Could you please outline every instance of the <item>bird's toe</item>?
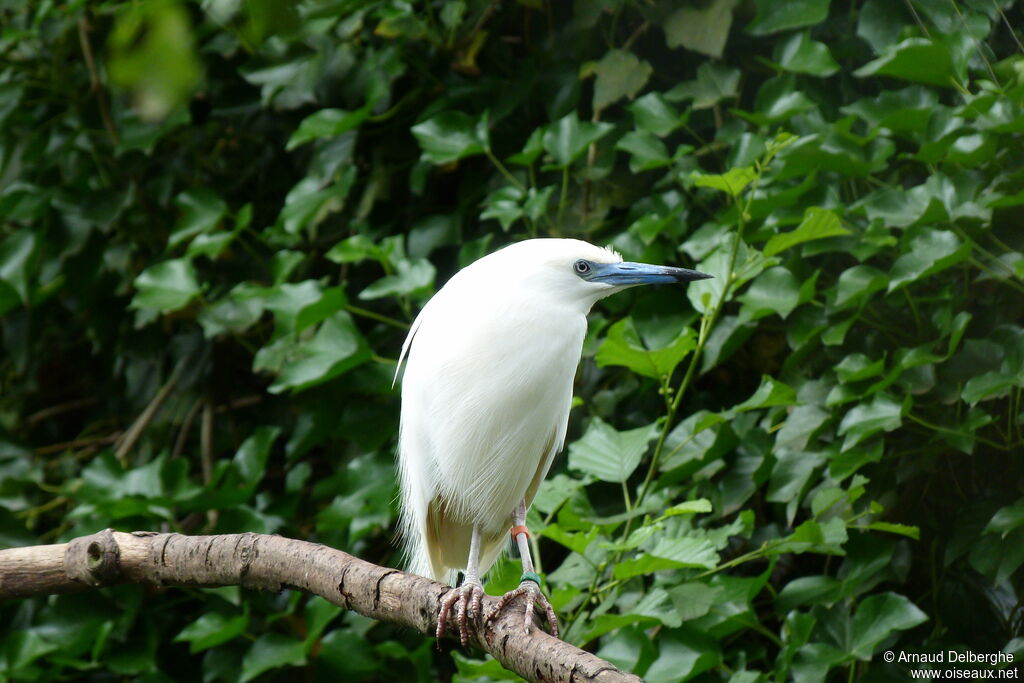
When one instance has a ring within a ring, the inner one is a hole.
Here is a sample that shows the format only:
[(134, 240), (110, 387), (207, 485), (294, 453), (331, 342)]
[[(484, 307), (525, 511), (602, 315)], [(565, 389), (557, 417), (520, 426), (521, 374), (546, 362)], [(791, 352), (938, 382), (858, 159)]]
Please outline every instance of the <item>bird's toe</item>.
[(481, 611), (481, 605), (484, 592), (480, 584), (470, 583), (451, 589), (443, 600), (439, 609), (437, 627), (435, 633), (436, 637), (439, 641), (445, 634), (451, 613), (454, 608), (461, 644), (465, 647), (469, 642), (469, 620), (478, 618)]
[(557, 638), (559, 634), (557, 618), (552, 606), (537, 584), (530, 580), (525, 580), (517, 588), (510, 591), (503, 596), (496, 609), (489, 617), (489, 621), (493, 619), (518, 597), (524, 597), (525, 604), (524, 613), (524, 631), (529, 632), (533, 625), (535, 606), (539, 606), (543, 611), (550, 627), (550, 634)]

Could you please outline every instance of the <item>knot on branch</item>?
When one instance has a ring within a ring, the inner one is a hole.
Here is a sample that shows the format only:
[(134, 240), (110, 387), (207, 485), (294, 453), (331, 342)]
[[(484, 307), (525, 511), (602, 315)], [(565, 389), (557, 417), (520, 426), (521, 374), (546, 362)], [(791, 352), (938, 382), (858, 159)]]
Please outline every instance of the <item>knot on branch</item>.
[(120, 550), (112, 529), (108, 528), (93, 535), (77, 538), (69, 542), (67, 550), (64, 555), (64, 570), (69, 577), (86, 585), (95, 587), (107, 585), (117, 582), (120, 577)]

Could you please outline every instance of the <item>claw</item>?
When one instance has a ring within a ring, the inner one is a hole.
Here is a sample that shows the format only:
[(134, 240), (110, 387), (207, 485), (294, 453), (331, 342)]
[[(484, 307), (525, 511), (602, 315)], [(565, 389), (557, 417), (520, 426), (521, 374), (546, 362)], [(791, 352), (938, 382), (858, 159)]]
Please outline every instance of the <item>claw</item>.
[(549, 625), (551, 636), (559, 638), (558, 622), (553, 607), (535, 582), (525, 579), (517, 588), (505, 594), (501, 599), (496, 609), (487, 620), (492, 621), (506, 607), (519, 597), (525, 597), (524, 629), (528, 634), (533, 624), (534, 608), (537, 604), (543, 609)]
[(467, 619), (474, 619), (481, 614), (481, 603), (484, 592), (481, 583), (466, 583), (449, 591), (442, 602), (439, 611), (436, 632), (436, 637), (439, 641), (443, 637), (446, 630), (448, 618), (453, 606), (457, 604), (456, 611), (456, 617), (461, 643), (464, 647), (468, 645), (469, 631), (467, 624)]

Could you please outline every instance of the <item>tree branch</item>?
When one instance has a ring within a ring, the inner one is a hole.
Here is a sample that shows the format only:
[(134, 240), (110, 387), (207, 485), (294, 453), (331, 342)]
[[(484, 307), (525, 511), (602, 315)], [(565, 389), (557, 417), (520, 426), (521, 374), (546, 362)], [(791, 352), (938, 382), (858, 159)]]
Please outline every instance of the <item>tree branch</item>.
[[(365, 562), (346, 553), (318, 544), (275, 536), (249, 533), (203, 536), (143, 532), (123, 533), (109, 529), (65, 543), (0, 550), (0, 600), (72, 592), (118, 584), (217, 586), (234, 585), (272, 591), (294, 588), (316, 594), (339, 606), (379, 620), (406, 626), (425, 634), (434, 634), (439, 603), (450, 588), (425, 578)], [(471, 624), (471, 643), (494, 656), (505, 667), (532, 681), (579, 683), (586, 681), (639, 682), (640, 678), (624, 672), (596, 656), (546, 634), (538, 627), (524, 633), (519, 610), (507, 610), (489, 624), (480, 619)], [(499, 598), (484, 596), (483, 614), (493, 615)], [(457, 637), (454, 623), (450, 623), (449, 637)]]

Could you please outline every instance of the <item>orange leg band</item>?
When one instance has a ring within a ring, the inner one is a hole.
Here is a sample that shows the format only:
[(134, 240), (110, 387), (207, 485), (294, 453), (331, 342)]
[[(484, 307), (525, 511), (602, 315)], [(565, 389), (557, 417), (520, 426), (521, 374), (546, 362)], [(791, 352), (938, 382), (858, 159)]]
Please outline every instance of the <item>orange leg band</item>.
[(511, 536), (514, 542), (519, 534), (525, 534), (528, 539), (529, 537), (529, 533), (528, 528), (524, 525), (518, 525), (511, 528)]

